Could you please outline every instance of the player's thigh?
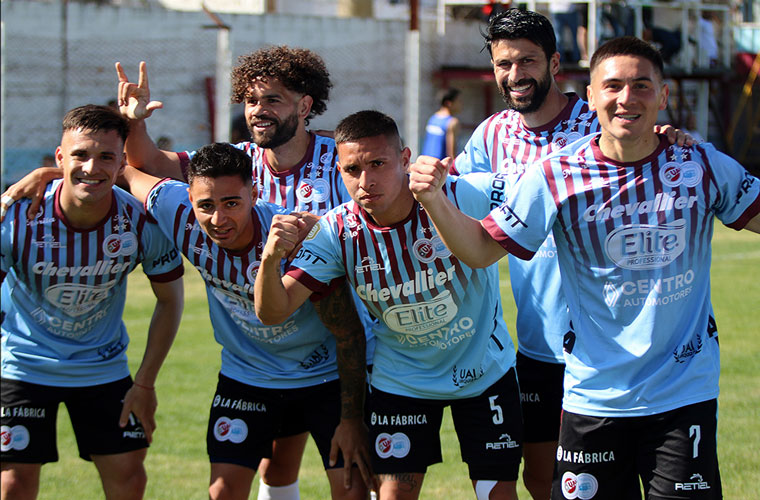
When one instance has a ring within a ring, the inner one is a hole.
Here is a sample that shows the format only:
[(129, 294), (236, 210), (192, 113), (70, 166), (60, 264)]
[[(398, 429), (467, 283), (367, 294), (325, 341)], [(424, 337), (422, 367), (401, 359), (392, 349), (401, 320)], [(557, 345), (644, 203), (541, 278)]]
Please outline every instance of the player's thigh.
[(478, 396), (451, 402), (452, 417), (459, 441), (463, 461), (468, 464), (470, 480), (492, 480), (512, 482), (517, 480), (521, 458), (521, 446), (523, 435), (523, 427), (518, 386), (514, 369), (510, 369), (503, 377)]
[(212, 500), (220, 499), (229, 500), (246, 500), (249, 498), (252, 482), (255, 476), (256, 471), (250, 467), (228, 463), (211, 463), (210, 477), (209, 496)]
[(368, 490), (357, 466), (351, 467), (350, 488), (345, 488), (345, 483), (344, 470), (341, 468), (333, 468), (326, 471), (331, 490), (331, 496), (332, 500), (366, 500), (368, 497)]
[(713, 499), (721, 498), (722, 490), (718, 464), (716, 435), (717, 429), (717, 400), (710, 400), (647, 418), (646, 425), (640, 430), (639, 467), (645, 493), (648, 499), (670, 498)]
[(273, 441), (279, 429), (281, 405), (276, 391), (251, 386), (220, 374), (216, 391), (211, 404), (207, 434), (207, 450), (211, 464), (225, 463), (250, 468), (255, 472), (262, 458), (271, 458)]
[(297, 480), (300, 467), (305, 447), (308, 440), (308, 433), (303, 432), (294, 436), (280, 437), (274, 439), (271, 458), (263, 458), (260, 463), (258, 469), (261, 480), (266, 484), (272, 486), (285, 486), (291, 484)]
[(593, 498), (623, 500), (641, 499), (639, 480), (635, 465), (636, 445), (635, 425), (636, 419), (628, 418), (593, 417), (568, 412), (563, 412), (559, 441), (556, 453), (556, 473), (554, 477), (552, 489), (552, 498)]
[(97, 469), (107, 498), (133, 498), (138, 499), (142, 497), (147, 481), (147, 476), (143, 464), (148, 450), (144, 448), (128, 452), (104, 455), (91, 455), (91, 458)]
[(124, 396), (132, 385), (131, 377), (126, 378), (110, 383), (71, 389), (65, 401), (66, 406), (69, 413), (79, 449), (80, 456), (86, 460), (91, 460), (91, 455), (108, 455), (124, 453), (147, 448), (148, 444), (141, 422), (131, 413), (126, 428), (119, 427), (119, 421), (123, 405)]
[(530, 358), (518, 352), (516, 367), (520, 390), (521, 403), (524, 426), (524, 443), (533, 443), (556, 442), (558, 438), (562, 409), (563, 385), (565, 364), (549, 363)]
[(420, 399), (390, 394), (372, 387), (367, 404), (367, 414), (371, 452), (374, 472), (380, 475), (425, 473), (428, 466), (442, 461), (440, 438), (440, 429), (445, 401)]
[(58, 407), (66, 390), (65, 388), (46, 386), (2, 378), (0, 392), (0, 403), (2, 410), (0, 417), (0, 459), (3, 463), (38, 464), (58, 461), (56, 442), (56, 423)]
[(379, 500), (415, 500), (419, 497), (425, 475), (424, 473), (410, 473), (398, 472), (400, 473), (378, 474), (379, 490)]
[(36, 498), (39, 490), (41, 464), (17, 463), (3, 462), (0, 477), (0, 490), (2, 499), (32, 499)]

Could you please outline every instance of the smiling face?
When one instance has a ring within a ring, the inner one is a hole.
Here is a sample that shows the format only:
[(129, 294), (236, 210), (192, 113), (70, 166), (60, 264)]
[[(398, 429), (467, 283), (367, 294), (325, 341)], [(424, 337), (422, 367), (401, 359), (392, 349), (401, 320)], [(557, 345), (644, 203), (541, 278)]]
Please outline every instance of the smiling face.
[(559, 54), (555, 53), (548, 61), (542, 47), (526, 39), (500, 39), (494, 41), (491, 46), (494, 74), (499, 91), (505, 101), (507, 108), (526, 114), (538, 111), (544, 103), (553, 83), (553, 76), (559, 71)]
[(340, 172), (345, 185), (353, 200), (358, 204), (381, 226), (389, 226), (406, 218), (413, 205), (413, 196), (409, 190), (407, 173), (411, 153), (408, 148), (400, 149), (399, 139), (390, 140), (384, 134), (341, 143), (337, 145)]
[(253, 222), (251, 209), (256, 196), (256, 188), (249, 183), (243, 182), (239, 176), (222, 176), (217, 178), (205, 177), (194, 177), (188, 189), (189, 197), (192, 204), (194, 213), (201, 228), (216, 244), (223, 248), (231, 250), (243, 250), (250, 244), (253, 238)]
[(61, 194), (61, 205), (67, 216), (82, 219), (73, 212), (86, 210), (87, 219), (97, 219), (105, 217), (111, 205), (112, 189), (125, 164), (123, 151), (124, 142), (116, 130), (102, 131), (95, 131), (79, 129), (70, 129), (63, 133), (61, 144), (55, 152), (57, 165), (63, 170), (63, 184)]
[(657, 139), (653, 131), (659, 111), (667, 107), (668, 88), (651, 62), (644, 57), (629, 55), (615, 55), (602, 60), (593, 70), (587, 92), (590, 108), (596, 111), (602, 130), (600, 145), (607, 144), (645, 154), (641, 158), (652, 152), (645, 149)]
[(303, 124), (311, 109), (311, 97), (288, 90), (277, 79), (257, 79), (250, 87), (245, 99), (245, 113), (246, 121), (254, 142), (261, 147), (271, 149), (276, 148), (290, 141)]

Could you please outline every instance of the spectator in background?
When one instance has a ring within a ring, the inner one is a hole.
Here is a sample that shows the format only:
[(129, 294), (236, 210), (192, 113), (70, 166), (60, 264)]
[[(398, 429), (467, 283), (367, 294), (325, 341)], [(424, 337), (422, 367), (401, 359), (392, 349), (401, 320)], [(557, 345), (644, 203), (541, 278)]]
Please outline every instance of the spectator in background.
[(460, 91), (455, 88), (450, 88), (439, 91), (438, 98), (441, 107), (427, 121), (424, 143), (421, 154), (435, 157), (441, 159), (448, 157), (454, 158), (456, 154), (456, 137), (460, 124), (455, 115), (461, 110), (461, 103), (459, 99)]
[[(549, 9), (560, 54), (564, 63), (577, 63), (581, 58), (579, 45), (578, 32), (580, 17), (579, 9), (569, 0), (557, 0), (549, 4)], [(569, 29), (570, 37), (565, 36), (565, 28)], [(580, 7), (585, 9), (585, 4), (581, 4)]]

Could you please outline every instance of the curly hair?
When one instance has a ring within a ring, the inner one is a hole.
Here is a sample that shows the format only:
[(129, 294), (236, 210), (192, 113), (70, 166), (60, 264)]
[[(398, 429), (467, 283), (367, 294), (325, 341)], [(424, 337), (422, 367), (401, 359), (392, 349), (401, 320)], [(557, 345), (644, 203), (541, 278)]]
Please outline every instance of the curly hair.
[(313, 100), (311, 110), (306, 120), (307, 125), (309, 119), (321, 114), (326, 110), (326, 102), (329, 98), (329, 91), (332, 86), (326, 66), (321, 57), (311, 50), (300, 48), (291, 48), (287, 46), (275, 46), (260, 49), (247, 55), (240, 56), (237, 65), (231, 71), (232, 91), (232, 100), (237, 103), (243, 102), (253, 82), (260, 78), (273, 78), (279, 80), (288, 90), (310, 96)]

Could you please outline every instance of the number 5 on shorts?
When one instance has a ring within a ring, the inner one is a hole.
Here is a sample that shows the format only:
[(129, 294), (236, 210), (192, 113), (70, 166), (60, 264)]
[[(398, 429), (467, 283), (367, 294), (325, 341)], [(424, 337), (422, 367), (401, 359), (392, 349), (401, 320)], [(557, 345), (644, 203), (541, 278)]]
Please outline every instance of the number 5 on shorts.
[(504, 419), (503, 418), (503, 414), (501, 406), (497, 405), (495, 402), (498, 396), (496, 395), (489, 397), (490, 408), (495, 412), (493, 416), (493, 421), (495, 425), (499, 425), (503, 423)]

